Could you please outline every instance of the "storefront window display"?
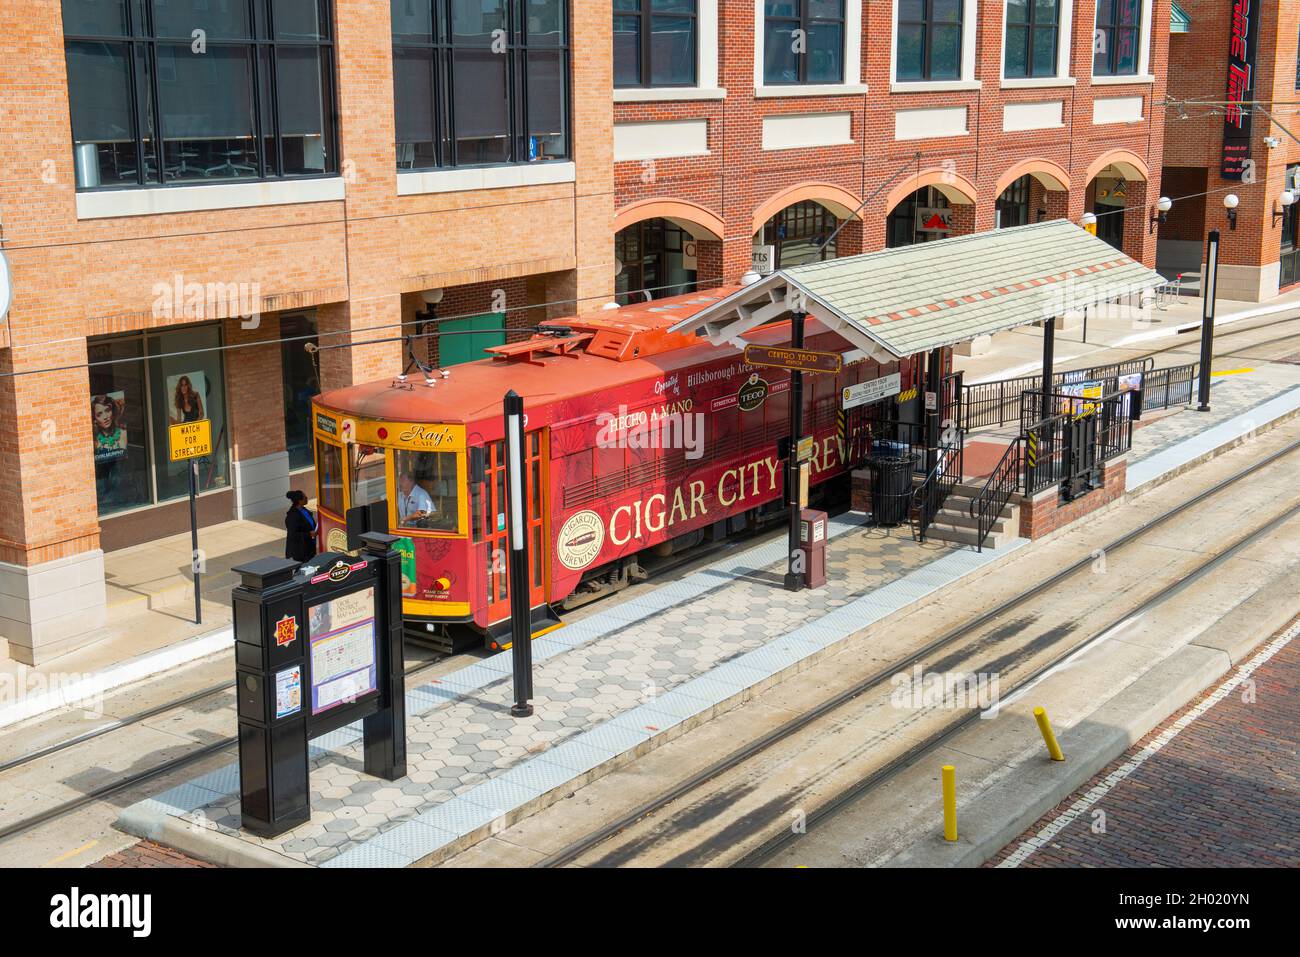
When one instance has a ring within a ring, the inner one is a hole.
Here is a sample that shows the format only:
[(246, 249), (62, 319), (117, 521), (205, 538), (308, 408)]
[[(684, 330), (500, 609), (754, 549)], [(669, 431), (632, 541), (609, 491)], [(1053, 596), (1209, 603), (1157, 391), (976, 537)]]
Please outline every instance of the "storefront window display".
[(286, 445), (291, 470), (310, 468), (312, 463), (311, 401), (320, 391), (316, 369), (311, 356), (304, 348), (305, 343), (316, 343), (317, 323), (314, 313), (282, 317), (280, 328), (282, 343), (282, 380), (283, 384)]

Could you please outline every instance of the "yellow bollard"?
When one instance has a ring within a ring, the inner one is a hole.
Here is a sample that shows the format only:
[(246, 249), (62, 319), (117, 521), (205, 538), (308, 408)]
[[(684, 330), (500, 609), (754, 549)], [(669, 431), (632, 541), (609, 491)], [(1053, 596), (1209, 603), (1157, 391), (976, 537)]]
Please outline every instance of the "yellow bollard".
[(1036, 707), (1034, 711), (1034, 716), (1046, 745), (1051, 759), (1055, 761), (1064, 761), (1064, 757), (1051, 727), (1049, 719), (1043, 707)]
[(951, 765), (944, 765), (941, 772), (944, 818), (944, 838), (950, 842), (956, 842), (958, 838), (956, 814), (955, 779), (955, 768)]

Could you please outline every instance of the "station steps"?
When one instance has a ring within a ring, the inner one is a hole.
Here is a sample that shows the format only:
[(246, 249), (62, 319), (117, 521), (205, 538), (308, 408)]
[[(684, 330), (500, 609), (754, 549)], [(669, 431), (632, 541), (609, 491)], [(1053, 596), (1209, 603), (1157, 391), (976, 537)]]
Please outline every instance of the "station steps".
[[(927, 539), (958, 546), (976, 547), (978, 538), (978, 522), (970, 514), (971, 503), (982, 489), (982, 485), (960, 484), (947, 497), (926, 532)], [(1019, 537), (1020, 519), (1020, 508), (1018, 496), (1013, 496), (993, 523), (990, 533), (984, 543), (984, 548), (996, 548)]]

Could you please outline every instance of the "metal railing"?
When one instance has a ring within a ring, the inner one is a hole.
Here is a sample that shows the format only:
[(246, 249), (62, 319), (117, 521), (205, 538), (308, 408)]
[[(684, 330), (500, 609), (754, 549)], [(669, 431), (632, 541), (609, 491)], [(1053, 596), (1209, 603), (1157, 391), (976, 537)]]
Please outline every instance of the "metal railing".
[(1115, 392), (1101, 397), (1089, 398), (1051, 393), (1045, 405), (1041, 393), (1026, 393), (1025, 408), (1047, 409), (1051, 413), (1026, 427), (1022, 433), (1025, 445), (1023, 489), (1029, 496), (1059, 483), (1068, 499), (1096, 486), (1103, 463), (1128, 451), (1131, 447), (1133, 426), (1131, 397), (1127, 393)]
[(1025, 436), (1017, 436), (1008, 446), (1004, 454), (978, 494), (972, 499), (969, 510), (970, 517), (976, 522), (977, 551), (982, 551), (982, 547), (1012, 496), (1022, 484), (1022, 450), (1025, 440)]
[(930, 526), (952, 491), (962, 481), (964, 450), (960, 431), (955, 445), (939, 448), (937, 464), (914, 491), (911, 499), (910, 516), (914, 540), (924, 542)]
[[(979, 428), (1001, 427), (1011, 422), (1020, 422), (1021, 394), (1041, 388), (1042, 376), (1031, 375), (964, 385), (962, 389), (961, 413), (963, 417), (962, 428), (968, 432)], [(1154, 358), (1148, 358), (1055, 373), (1053, 380), (1055, 387), (1086, 381), (1103, 381), (1111, 385), (1118, 377), (1138, 373), (1146, 374), (1154, 365)]]
[(1142, 383), (1142, 407), (1143, 411), (1164, 409), (1189, 404), (1193, 398), (1199, 362), (1185, 365), (1158, 369), (1144, 373)]

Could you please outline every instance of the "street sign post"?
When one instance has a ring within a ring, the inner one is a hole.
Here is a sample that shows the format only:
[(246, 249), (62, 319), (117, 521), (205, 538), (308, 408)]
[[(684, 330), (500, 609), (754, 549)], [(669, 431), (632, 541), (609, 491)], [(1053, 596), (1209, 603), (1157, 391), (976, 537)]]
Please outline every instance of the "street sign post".
[(196, 504), (197, 489), (196, 472), (196, 460), (212, 454), (211, 421), (206, 419), (169, 425), (169, 449), (171, 462), (185, 461), (188, 473), (191, 535), (191, 558), (194, 588), (195, 624), (201, 624), (201, 596), (200, 579), (202, 563), (198, 547)]
[(744, 354), (745, 363), (752, 365), (779, 368), (802, 372), (839, 374), (842, 366), (842, 356), (837, 353), (830, 353), (796, 348), (747, 345)]

